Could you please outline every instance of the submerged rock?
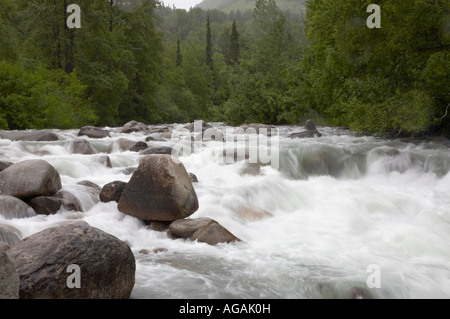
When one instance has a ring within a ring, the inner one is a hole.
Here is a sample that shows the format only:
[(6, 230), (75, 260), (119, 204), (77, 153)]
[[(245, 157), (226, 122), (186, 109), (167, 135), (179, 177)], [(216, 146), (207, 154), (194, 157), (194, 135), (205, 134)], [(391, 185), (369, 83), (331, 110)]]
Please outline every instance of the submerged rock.
[(178, 159), (168, 155), (150, 155), (142, 158), (139, 165), (126, 186), (119, 201), (118, 208), (121, 212), (144, 220), (161, 221), (172, 221), (178, 219), (184, 218), (194, 213), (198, 208), (198, 199), (194, 189), (184, 166)]
[(108, 149), (108, 153), (121, 152), (129, 150), (130, 147), (136, 143), (137, 142), (128, 139), (122, 138), (120, 138), (118, 139), (109, 145)]
[(0, 194), (0, 216), (6, 219), (23, 218), (31, 217), (36, 215), (35, 211), (26, 203), (20, 199), (9, 195)]
[(13, 226), (5, 224), (0, 223), (0, 243), (3, 243), (11, 247), (18, 243), (22, 238), (22, 233), (18, 229)]
[(62, 186), (60, 176), (57, 170), (47, 162), (43, 160), (27, 160), (11, 165), (0, 173), (0, 192), (4, 194), (20, 198), (30, 198), (40, 196), (50, 196), (55, 194)]
[[(20, 290), (19, 294), (21, 299), (46, 299), (50, 298), (61, 299), (79, 298), (84, 299), (119, 299), (128, 298), (134, 286), (136, 265), (134, 256), (129, 246), (117, 238), (94, 227), (83, 221), (66, 222), (54, 227), (49, 228), (24, 239), (6, 252), (15, 266), (20, 278)], [(75, 286), (78, 280), (79, 286)]]
[(259, 208), (253, 207), (249, 207), (251, 208), (246, 208), (238, 210), (237, 213), (239, 217), (246, 221), (251, 221), (249, 222), (257, 221), (268, 218), (273, 216), (271, 213)]
[(76, 139), (70, 143), (69, 149), (72, 154), (81, 154), (85, 155), (96, 154), (96, 152), (88, 141), (84, 139)]

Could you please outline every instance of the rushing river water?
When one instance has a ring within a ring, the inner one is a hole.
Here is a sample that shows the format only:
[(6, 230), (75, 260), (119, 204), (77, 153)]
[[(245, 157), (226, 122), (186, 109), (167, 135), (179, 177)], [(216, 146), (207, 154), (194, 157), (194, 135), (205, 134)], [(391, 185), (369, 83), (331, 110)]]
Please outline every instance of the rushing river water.
[[(118, 211), (116, 202), (96, 203), (79, 189), (78, 181), (89, 180), (101, 186), (116, 180), (127, 182), (131, 176), (124, 174), (124, 168), (138, 166), (140, 156), (135, 152), (114, 150), (107, 154), (109, 146), (120, 138), (142, 141), (146, 139), (142, 132), (123, 134), (120, 128), (109, 128), (112, 137), (88, 140), (99, 154), (89, 155), (70, 154), (69, 143), (77, 137), (78, 130), (54, 130), (61, 141), (49, 142), (12, 141), (20, 132), (0, 132), (0, 160), (14, 162), (39, 158), (46, 160), (59, 171), (64, 189), (69, 190), (81, 200), (85, 213), (62, 211), (54, 215), (7, 219), (0, 217), (0, 222), (15, 226), (26, 237), (64, 220), (80, 219), (127, 242), (134, 252), (136, 260), (136, 283), (130, 298), (347, 298), (354, 287), (367, 290), (374, 298), (450, 298), (450, 143), (444, 140), (386, 139), (374, 137), (359, 137), (345, 130), (335, 128), (319, 127), (322, 137), (307, 139), (286, 138), (289, 133), (302, 131), (302, 127), (279, 127), (277, 165), (261, 165), (259, 174), (242, 174), (243, 162), (224, 164), (216, 160), (210, 151), (224, 148), (220, 141), (203, 141), (201, 148), (193, 154), (180, 156), (188, 172), (194, 173), (200, 182), (193, 184), (199, 200), (199, 209), (191, 217), (211, 217), (243, 241), (238, 243), (215, 245), (168, 238), (167, 233), (149, 230), (143, 222)], [(271, 213), (268, 217), (258, 220), (245, 219), (237, 212), (246, 207), (259, 208)], [(101, 152), (109, 156), (113, 168), (108, 168), (98, 161)], [(153, 145), (173, 145), (172, 141), (148, 142)], [(150, 253), (141, 253), (144, 248)]]

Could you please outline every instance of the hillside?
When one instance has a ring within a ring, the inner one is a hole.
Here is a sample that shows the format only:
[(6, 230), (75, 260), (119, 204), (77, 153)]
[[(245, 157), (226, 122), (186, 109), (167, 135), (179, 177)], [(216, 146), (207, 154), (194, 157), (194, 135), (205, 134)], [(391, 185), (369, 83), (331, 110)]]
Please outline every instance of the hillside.
[[(197, 7), (205, 9), (214, 9), (221, 10), (226, 12), (241, 10), (239, 11), (244, 11), (253, 9), (255, 5), (256, 0), (203, 0)], [(304, 4), (307, 0), (277, 0), (276, 2), (279, 8), (284, 11), (289, 10), (292, 12), (302, 12), (305, 8)]]

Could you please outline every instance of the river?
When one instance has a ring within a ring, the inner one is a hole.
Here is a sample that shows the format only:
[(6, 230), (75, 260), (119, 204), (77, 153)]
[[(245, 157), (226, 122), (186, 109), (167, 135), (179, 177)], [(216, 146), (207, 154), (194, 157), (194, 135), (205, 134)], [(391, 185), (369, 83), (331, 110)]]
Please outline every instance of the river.
[[(193, 184), (199, 200), (199, 208), (191, 217), (208, 217), (214, 219), (243, 241), (236, 243), (215, 245), (168, 238), (167, 233), (149, 230), (143, 222), (118, 211), (116, 202), (96, 203), (79, 189), (78, 181), (89, 180), (101, 186), (116, 180), (127, 182), (131, 176), (124, 173), (124, 168), (138, 166), (140, 156), (135, 152), (114, 150), (108, 154), (108, 147), (120, 138), (142, 141), (146, 139), (142, 132), (121, 133), (121, 128), (108, 128), (112, 137), (88, 140), (99, 154), (90, 155), (70, 154), (69, 143), (76, 138), (79, 130), (53, 130), (61, 140), (53, 142), (12, 141), (13, 137), (25, 132), (9, 131), (0, 132), (0, 160), (14, 162), (39, 158), (46, 160), (57, 169), (61, 176), (63, 188), (72, 192), (81, 202), (85, 212), (61, 211), (54, 215), (7, 219), (0, 216), (0, 222), (19, 228), (24, 238), (64, 220), (80, 219), (129, 243), (136, 259), (136, 282), (130, 298), (223, 298), (227, 299), (268, 298), (282, 299), (299, 298), (348, 298), (355, 287), (365, 291), (375, 298), (450, 298), (450, 142), (439, 139), (389, 139), (356, 135), (344, 129), (328, 127), (318, 127), (323, 137), (303, 139), (287, 138), (290, 133), (302, 131), (302, 127), (279, 126), (279, 136), (267, 138), (276, 146), (277, 165), (255, 165), (251, 174), (242, 174), (243, 161), (225, 164), (210, 153), (219, 154), (224, 145), (220, 140), (204, 141), (196, 152), (179, 156), (187, 171), (194, 173), (200, 182)], [(265, 218), (254, 220), (244, 218), (238, 212), (245, 207), (259, 208), (269, 213)], [(109, 156), (113, 168), (108, 168), (97, 160), (101, 154)], [(154, 145), (174, 145), (174, 140), (149, 142)], [(217, 129), (232, 129), (219, 123), (213, 123)], [(175, 130), (183, 126), (176, 123)]]

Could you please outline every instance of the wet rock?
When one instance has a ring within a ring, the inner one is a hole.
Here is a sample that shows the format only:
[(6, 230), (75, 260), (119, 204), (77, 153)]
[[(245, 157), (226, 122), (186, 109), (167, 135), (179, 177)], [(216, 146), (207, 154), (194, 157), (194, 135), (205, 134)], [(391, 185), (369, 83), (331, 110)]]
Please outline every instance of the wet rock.
[(151, 230), (158, 231), (165, 231), (169, 229), (169, 226), (171, 222), (166, 222), (152, 221), (148, 221), (148, 223), (147, 228)]
[(144, 131), (147, 129), (147, 126), (143, 123), (132, 120), (124, 125), (121, 132), (124, 133), (128, 133)]
[[(5, 252), (11, 248), (10, 246), (2, 242), (0, 242), (0, 252)], [(0, 298), (1, 300), (1, 296)]]
[(0, 161), (0, 172), (7, 168), (8, 167), (12, 165), (13, 165), (13, 163), (4, 161)]
[(166, 146), (153, 146), (155, 147), (150, 147), (146, 149), (139, 152), (140, 155), (144, 155), (161, 154), (171, 155), (173, 150), (172, 147)]
[(48, 196), (40, 196), (38, 197), (32, 198), (29, 202), (30, 206), (33, 207), (34, 211), (38, 214), (43, 215), (51, 215), (55, 214), (60, 210), (62, 205), (62, 201), (60, 198)]
[(29, 133), (22, 135), (19, 136), (14, 139), (17, 141), (58, 141), (59, 137), (55, 134), (50, 132), (41, 131), (37, 131), (35, 132)]
[(105, 185), (104, 186), (100, 194), (100, 201), (105, 203), (107, 202), (114, 201), (119, 202), (119, 201), (127, 183), (126, 182), (118, 181), (114, 181)]
[(0, 173), (0, 192), (4, 194), (20, 198), (30, 198), (40, 196), (50, 196), (55, 194), (55, 193), (62, 188), (60, 176), (56, 169), (47, 162), (43, 160), (27, 160), (12, 165), (1, 172)]
[(206, 243), (211, 245), (215, 245), (221, 243), (228, 243), (237, 242), (241, 240), (238, 238), (221, 225), (217, 223), (212, 223), (205, 227), (199, 228), (190, 238), (190, 240), (195, 241)]
[(69, 211), (76, 211), (83, 212), (84, 210), (81, 203), (79, 199), (71, 193), (67, 191), (63, 190), (61, 190), (56, 193), (55, 197), (56, 197), (62, 200), (61, 203), (64, 208), (65, 209)]
[(109, 156), (105, 155), (101, 155), (103, 156), (100, 156), (98, 160), (99, 160), (99, 163), (109, 168), (112, 168), (112, 164)]
[(370, 292), (366, 289), (365, 288), (353, 287), (350, 292), (349, 297), (351, 299), (374, 299), (374, 298)]
[(241, 169), (239, 171), (239, 175), (248, 175), (257, 176), (262, 174), (261, 167), (259, 164), (245, 163)]
[(79, 185), (80, 185), (92, 188), (99, 191), (99, 192), (103, 189), (100, 186), (95, 183), (92, 182), (87, 180), (83, 180), (85, 181), (81, 181), (76, 184)]
[(118, 139), (109, 145), (108, 149), (108, 153), (121, 152), (129, 150), (130, 147), (136, 143), (137, 142), (128, 139), (122, 138), (120, 138)]
[(20, 283), (19, 276), (16, 271), (15, 267), (13, 263), (5, 252), (0, 251), (0, 299), (19, 299), (19, 289)]
[(109, 131), (96, 127), (90, 126), (86, 126), (81, 128), (78, 134), (78, 136), (87, 136), (91, 138), (100, 138), (111, 137)]
[(184, 166), (178, 159), (168, 155), (150, 155), (142, 158), (139, 165), (123, 192), (119, 202), (118, 209), (124, 213), (144, 220), (161, 221), (171, 221), (187, 217), (195, 212), (198, 208), (198, 199), (194, 189)]
[(201, 228), (206, 227), (213, 223), (216, 223), (216, 221), (206, 217), (201, 218), (196, 218), (190, 219), (192, 218), (182, 219), (176, 220), (170, 223), (169, 230), (172, 235), (176, 238), (183, 238), (187, 239), (191, 237), (195, 232)]
[(6, 244), (10, 247), (11, 247), (18, 243), (22, 238), (22, 234), (19, 229), (18, 229), (13, 226), (1, 223), (0, 224), (0, 243)]
[(317, 129), (315, 125), (311, 120), (307, 120), (305, 124), (305, 128), (307, 130), (302, 132), (297, 133), (293, 133), (288, 136), (290, 138), (308, 138), (321, 137), (322, 135)]
[(140, 141), (132, 145), (129, 149), (129, 151), (136, 152), (138, 152), (147, 149), (148, 147), (147, 143)]
[(246, 221), (250, 221), (251, 222), (262, 220), (273, 216), (272, 214), (262, 209), (254, 207), (250, 207), (252, 208), (246, 208), (238, 210), (237, 215), (241, 218)]
[(145, 131), (145, 133), (146, 135), (158, 133), (166, 133), (170, 131), (170, 127), (167, 125), (159, 125), (155, 126), (149, 126)]
[(76, 139), (70, 143), (69, 150), (72, 154), (81, 154), (85, 155), (96, 154), (96, 152), (88, 141), (84, 139)]
[(199, 182), (197, 177), (196, 175), (192, 173), (188, 173), (191, 183), (197, 183)]
[[(130, 248), (126, 243), (111, 235), (91, 226), (83, 221), (61, 223), (54, 227), (49, 228), (24, 239), (9, 250), (7, 254), (15, 266), (20, 278), (20, 286), (19, 295), (21, 299), (71, 299), (75, 298), (86, 299), (125, 299), (129, 297), (135, 283), (135, 274), (136, 266), (134, 256)], [(76, 285), (79, 274), (79, 288), (69, 288), (67, 284)], [(71, 264), (77, 268), (70, 268)]]
[(9, 195), (0, 194), (0, 216), (6, 219), (23, 218), (31, 217), (36, 215), (36, 214), (31, 207), (20, 199)]

